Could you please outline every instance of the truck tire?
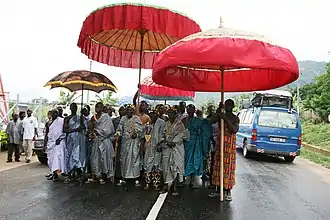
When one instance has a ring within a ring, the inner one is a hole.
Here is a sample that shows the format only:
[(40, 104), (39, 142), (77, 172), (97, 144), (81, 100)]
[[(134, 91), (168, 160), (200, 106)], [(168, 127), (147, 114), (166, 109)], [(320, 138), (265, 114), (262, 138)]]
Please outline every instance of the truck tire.
[(47, 164), (48, 161), (46, 157), (42, 157), (38, 156), (38, 159), (41, 164)]
[(243, 145), (243, 149), (242, 153), (243, 151), (243, 156), (246, 158), (250, 158), (251, 154), (251, 152), (249, 152), (248, 148), (247, 150), (247, 140), (244, 140)]
[(291, 163), (295, 160), (295, 156), (287, 156), (283, 158), (285, 159), (285, 161), (289, 163)]

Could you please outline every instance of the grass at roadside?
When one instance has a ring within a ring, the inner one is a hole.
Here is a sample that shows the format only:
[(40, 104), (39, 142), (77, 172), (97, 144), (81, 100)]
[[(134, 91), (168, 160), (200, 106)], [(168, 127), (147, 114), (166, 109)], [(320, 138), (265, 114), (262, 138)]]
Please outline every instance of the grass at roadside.
[(329, 149), (330, 151), (330, 124), (314, 124), (306, 122), (303, 122), (302, 127), (303, 125), (303, 142), (305, 142), (312, 145), (324, 148), (325, 149)]
[(314, 152), (306, 150), (307, 149), (302, 149), (301, 154), (300, 156), (305, 159), (309, 160), (317, 164), (319, 164), (325, 167), (330, 169), (330, 157), (325, 156), (319, 153)]

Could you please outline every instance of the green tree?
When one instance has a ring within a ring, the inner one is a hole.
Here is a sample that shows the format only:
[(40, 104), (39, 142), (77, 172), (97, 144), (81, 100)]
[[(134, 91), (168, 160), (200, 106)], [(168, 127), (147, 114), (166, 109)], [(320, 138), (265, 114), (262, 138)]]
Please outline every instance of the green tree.
[(317, 76), (315, 82), (313, 83), (308, 84), (300, 88), (300, 91), (303, 107), (306, 110), (312, 110), (321, 118), (323, 122), (327, 122), (328, 120), (328, 116), (330, 113), (330, 64), (327, 64), (327, 69), (326, 73)]
[(252, 95), (251, 93), (244, 93), (233, 97), (234, 103), (235, 101), (235, 106), (233, 110), (234, 112), (238, 112), (238, 111), (242, 110), (243, 106), (243, 100), (250, 100)]
[(208, 100), (203, 106), (202, 104), (201, 111), (204, 113), (202, 114), (207, 114), (207, 110), (209, 106), (214, 106), (216, 109), (218, 106), (218, 105), (215, 101), (214, 99), (212, 99)]
[(64, 92), (62, 89), (60, 92), (60, 95), (57, 101), (58, 101), (58, 104), (67, 106), (74, 102), (76, 100), (80, 97), (80, 95), (78, 96), (76, 92)]
[(109, 91), (104, 94), (102, 96), (97, 94), (96, 97), (98, 102), (101, 102), (105, 104), (116, 105), (118, 101), (118, 99), (113, 97), (113, 92), (111, 91)]
[(11, 101), (8, 103), (9, 110), (10, 109), (17, 103)]

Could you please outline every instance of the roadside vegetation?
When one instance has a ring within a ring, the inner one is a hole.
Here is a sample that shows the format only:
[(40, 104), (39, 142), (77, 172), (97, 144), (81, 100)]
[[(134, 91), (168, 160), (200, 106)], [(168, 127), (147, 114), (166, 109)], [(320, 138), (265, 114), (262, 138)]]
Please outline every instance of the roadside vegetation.
[[(328, 123), (318, 123), (314, 124), (313, 122), (308, 121), (304, 121), (302, 125), (303, 125), (303, 142), (316, 146), (320, 147), (324, 149), (330, 150), (330, 124)], [(323, 155), (320, 153), (313, 152), (306, 149), (302, 148), (301, 157), (305, 159), (306, 159), (330, 169), (330, 157)]]
[(330, 169), (330, 157), (325, 156), (319, 153), (308, 151), (310, 150), (302, 149), (301, 155), (299, 155), (303, 158), (315, 163), (323, 166), (329, 169)]
[[(329, 150), (330, 150), (330, 125), (329, 121), (330, 109), (330, 64), (327, 64), (325, 73), (318, 75), (315, 80), (310, 83), (305, 85), (300, 88), (300, 94), (302, 109), (303, 111), (301, 115), (302, 120), (303, 132), (303, 142)], [(302, 157), (318, 164), (320, 164), (330, 169), (330, 157), (317, 153), (302, 149)], [(296, 95), (296, 90), (291, 92)]]
[(302, 124), (303, 126), (303, 142), (316, 146), (326, 149), (330, 150), (330, 123), (322, 123), (316, 124), (306, 121)]

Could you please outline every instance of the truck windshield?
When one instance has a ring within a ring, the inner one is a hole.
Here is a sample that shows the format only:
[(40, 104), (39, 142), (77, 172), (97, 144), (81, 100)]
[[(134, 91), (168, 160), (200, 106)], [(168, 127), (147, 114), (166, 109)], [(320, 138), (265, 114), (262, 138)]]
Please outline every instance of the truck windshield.
[(281, 111), (266, 110), (262, 110), (260, 113), (258, 121), (258, 125), (261, 126), (267, 127), (282, 128), (294, 129), (298, 128), (298, 120), (296, 115), (287, 112)]

